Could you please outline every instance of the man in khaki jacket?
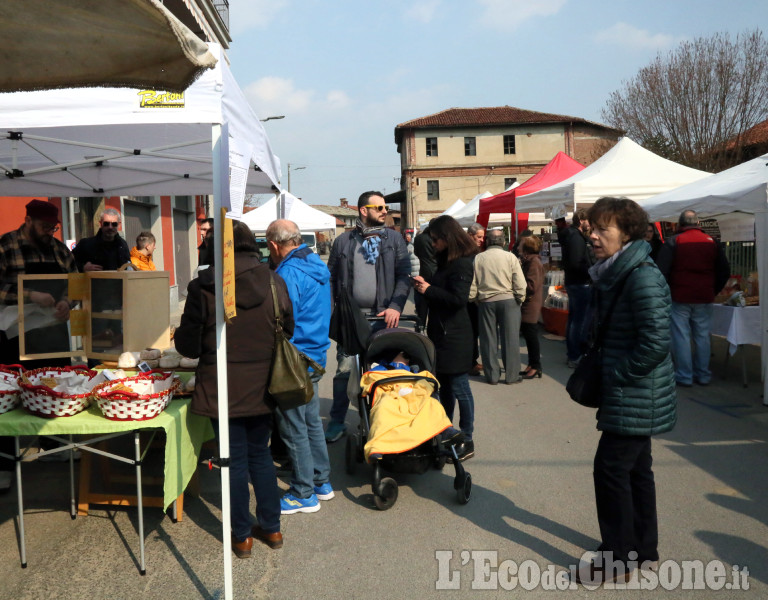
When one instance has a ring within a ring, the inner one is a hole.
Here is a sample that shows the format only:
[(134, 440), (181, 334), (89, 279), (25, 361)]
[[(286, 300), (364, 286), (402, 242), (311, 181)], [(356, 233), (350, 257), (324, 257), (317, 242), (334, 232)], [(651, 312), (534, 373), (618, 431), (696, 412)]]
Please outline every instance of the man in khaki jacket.
[(500, 378), (500, 371), (498, 355), (498, 339), (501, 339), (501, 353), (505, 371), (505, 384), (519, 383), (522, 379), (520, 372), (521, 365), (519, 335), (521, 316), (520, 307), (525, 298), (526, 284), (523, 272), (518, 259), (510, 252), (506, 251), (503, 230), (489, 230), (486, 235), (486, 251), (476, 256), (474, 263), (474, 278), (470, 293), (470, 299), (478, 302), (480, 351), (486, 380), (489, 384), (496, 385)]

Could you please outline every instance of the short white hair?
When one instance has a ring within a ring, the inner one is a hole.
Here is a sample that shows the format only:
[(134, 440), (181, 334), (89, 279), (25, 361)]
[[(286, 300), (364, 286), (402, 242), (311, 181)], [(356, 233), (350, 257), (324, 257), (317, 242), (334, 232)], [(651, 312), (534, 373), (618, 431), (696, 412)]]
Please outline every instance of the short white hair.
[(121, 221), (121, 217), (120, 212), (113, 208), (106, 208), (100, 213), (99, 220), (100, 224), (103, 220), (103, 217), (106, 215), (117, 217), (119, 224)]

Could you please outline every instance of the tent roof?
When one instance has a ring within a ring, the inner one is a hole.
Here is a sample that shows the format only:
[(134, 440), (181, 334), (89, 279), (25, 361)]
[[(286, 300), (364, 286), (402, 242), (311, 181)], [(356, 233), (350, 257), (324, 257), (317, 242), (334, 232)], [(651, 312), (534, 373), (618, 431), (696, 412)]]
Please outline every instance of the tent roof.
[(714, 216), (734, 212), (756, 213), (768, 211), (768, 153), (762, 156), (736, 166), (712, 176), (655, 196), (642, 204), (652, 220), (677, 220), (682, 210), (693, 209), (703, 216)]
[(514, 209), (516, 198), (528, 194), (547, 188), (562, 181), (584, 169), (584, 166), (560, 150), (551, 161), (544, 166), (541, 170), (526, 181), (515, 188), (480, 201), (479, 213), (507, 213)]
[(0, 93), (26, 90), (102, 86), (145, 87), (182, 91), (198, 77), (202, 71), (213, 66), (216, 60), (203, 42), (158, 0), (102, 0), (85, 4), (80, 0), (24, 0), (24, 2), (0, 2), (0, 38), (4, 41), (0, 50)]
[[(273, 154), (265, 131), (236, 82), (224, 60), (218, 60), (215, 67), (207, 71), (181, 95), (126, 88), (70, 89), (15, 93), (3, 96), (0, 107), (0, 165), (6, 176), (0, 179), (0, 196), (88, 196), (209, 194), (212, 190), (212, 124), (228, 123), (229, 137), (251, 152), (251, 165), (246, 193), (270, 193), (279, 180), (280, 163)], [(218, 59), (221, 53), (219, 45), (210, 44), (211, 53)]]
[[(295, 222), (302, 232), (336, 229), (336, 217), (315, 209), (289, 193), (284, 191), (286, 198), (286, 203), (289, 207), (285, 218)], [(269, 224), (277, 219), (277, 199), (273, 198), (256, 209), (245, 213), (240, 220), (247, 224), (252, 231), (265, 232)]]
[(442, 214), (447, 215), (453, 215), (459, 211), (467, 205), (460, 199), (457, 199), (449, 208), (445, 210)]
[(560, 183), (517, 199), (517, 210), (521, 212), (542, 211), (554, 205), (564, 204), (572, 210), (576, 205), (591, 204), (602, 196), (617, 196), (626, 197), (639, 202), (655, 195), (709, 176), (706, 172), (693, 169), (663, 158), (643, 148), (625, 136), (610, 150), (599, 159), (584, 169)]
[(490, 192), (487, 191), (477, 195), (458, 211), (451, 215), (455, 219), (459, 222), (459, 224), (465, 227), (472, 225), (476, 220), (477, 215), (479, 211), (480, 201), (491, 196)]

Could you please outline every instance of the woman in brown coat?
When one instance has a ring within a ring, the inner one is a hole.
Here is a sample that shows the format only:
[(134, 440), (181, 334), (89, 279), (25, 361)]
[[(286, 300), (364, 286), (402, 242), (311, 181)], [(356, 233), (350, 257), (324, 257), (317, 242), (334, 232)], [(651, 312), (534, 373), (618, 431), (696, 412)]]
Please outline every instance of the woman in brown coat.
[[(274, 346), (275, 317), (268, 266), (260, 262), (254, 236), (245, 224), (236, 221), (233, 228), (235, 268), (236, 315), (226, 329), (230, 451), (231, 459), (230, 474), (233, 550), (240, 559), (250, 556), (254, 537), (273, 548), (282, 547), (282, 536), (280, 532), (280, 495), (274, 466), (268, 446), (272, 427), (271, 408), (265, 399)], [(196, 374), (196, 384), (191, 405), (192, 412), (210, 417), (218, 432), (218, 402), (217, 395), (214, 267), (210, 267), (190, 282), (183, 316), (174, 336), (176, 348), (184, 356), (200, 359)], [(285, 283), (279, 275), (272, 273), (277, 287), (279, 308), (285, 331), (290, 337), (294, 327), (292, 306)], [(257, 524), (252, 524), (250, 514), (249, 476), (254, 488), (257, 504)]]
[(539, 255), (542, 245), (541, 239), (534, 235), (520, 238), (518, 247), (521, 263), (527, 286), (525, 300), (521, 307), (521, 332), (526, 342), (528, 353), (528, 367), (520, 373), (524, 379), (542, 378), (542, 369), (540, 357), (540, 347), (538, 335), (538, 323), (541, 313), (544, 273)]

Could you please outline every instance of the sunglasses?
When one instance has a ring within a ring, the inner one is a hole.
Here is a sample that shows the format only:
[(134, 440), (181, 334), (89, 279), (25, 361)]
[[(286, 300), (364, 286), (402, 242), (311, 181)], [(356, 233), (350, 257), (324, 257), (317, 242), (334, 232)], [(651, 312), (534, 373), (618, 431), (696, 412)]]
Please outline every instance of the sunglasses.
[(387, 213), (390, 209), (391, 208), (387, 205), (364, 205), (364, 208), (376, 210), (380, 212), (383, 211), (387, 211)]
[(119, 225), (119, 223), (117, 222), (102, 222), (102, 227), (110, 227), (117, 228)]

